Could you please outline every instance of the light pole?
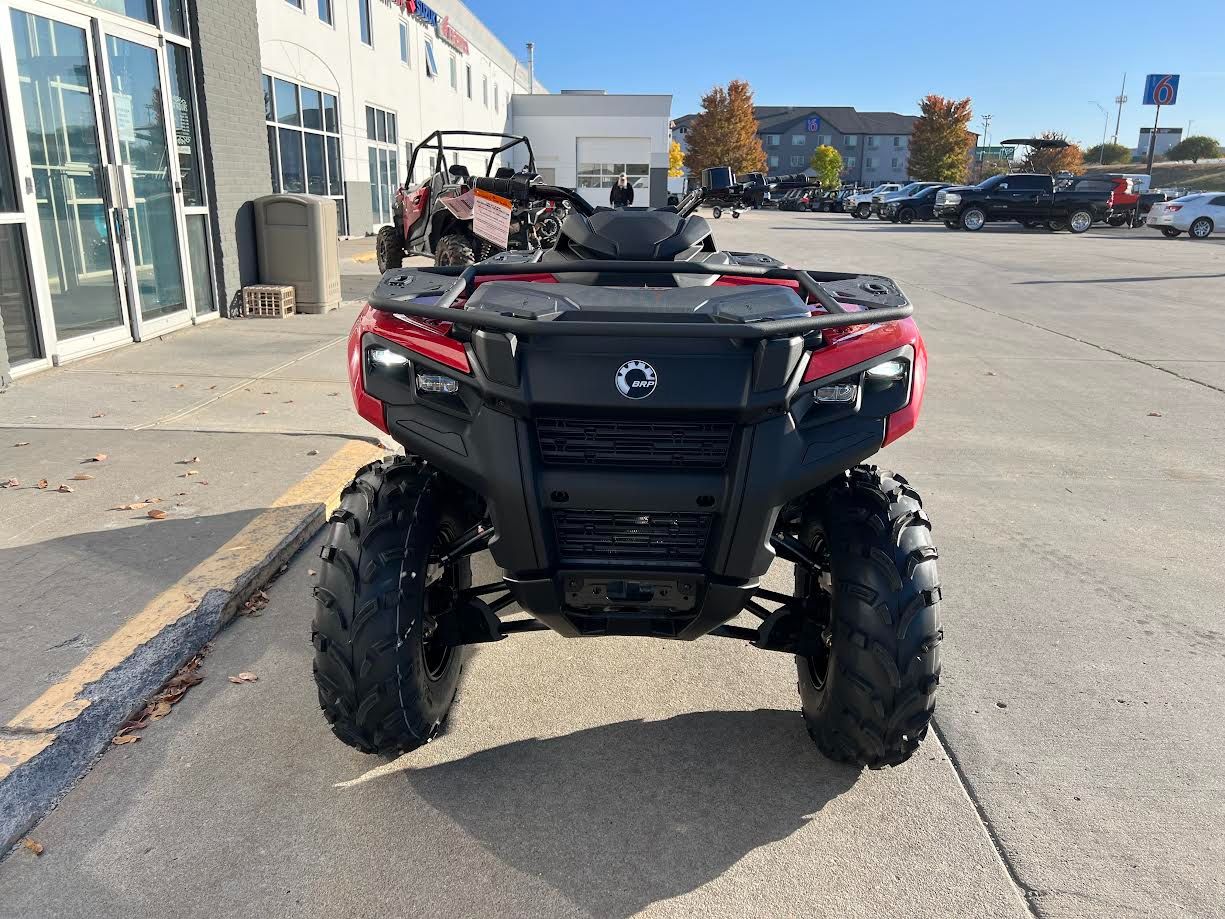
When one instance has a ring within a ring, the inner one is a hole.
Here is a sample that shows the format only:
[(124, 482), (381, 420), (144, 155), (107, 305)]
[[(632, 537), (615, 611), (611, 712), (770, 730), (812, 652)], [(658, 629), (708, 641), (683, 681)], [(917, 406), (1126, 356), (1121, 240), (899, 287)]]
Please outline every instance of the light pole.
[(1109, 111), (1102, 105), (1096, 101), (1091, 100), (1090, 103), (1098, 108), (1104, 116), (1104, 125), (1101, 145), (1099, 147), (1099, 165), (1104, 164), (1104, 146), (1105, 146), (1109, 120)]
[(1123, 77), (1123, 81), (1120, 93), (1114, 100), (1118, 107), (1118, 111), (1113, 139), (1113, 143), (1117, 144), (1121, 119), (1121, 113), (1123, 105), (1129, 100), (1125, 94), (1126, 72)]

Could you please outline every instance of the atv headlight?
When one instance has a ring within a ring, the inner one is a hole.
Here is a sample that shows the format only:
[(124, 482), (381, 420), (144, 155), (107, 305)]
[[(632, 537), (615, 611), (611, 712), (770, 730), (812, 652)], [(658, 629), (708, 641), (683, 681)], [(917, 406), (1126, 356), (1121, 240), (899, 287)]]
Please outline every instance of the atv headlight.
[(908, 367), (907, 362), (895, 359), (881, 363), (869, 368), (865, 371), (868, 378), (873, 381), (897, 381), (905, 378)]
[(418, 392), (445, 394), (453, 394), (459, 391), (459, 382), (445, 375), (426, 373), (418, 373), (416, 377), (416, 384)]
[(401, 367), (410, 363), (408, 358), (387, 348), (375, 347), (367, 350), (367, 356), (370, 363), (385, 368)]

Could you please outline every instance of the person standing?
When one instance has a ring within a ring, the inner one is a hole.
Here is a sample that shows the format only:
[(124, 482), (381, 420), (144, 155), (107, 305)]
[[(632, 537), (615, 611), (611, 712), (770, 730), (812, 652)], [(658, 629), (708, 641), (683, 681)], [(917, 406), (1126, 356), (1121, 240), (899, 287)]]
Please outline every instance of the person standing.
[(615, 208), (632, 206), (634, 198), (634, 192), (632, 186), (629, 184), (626, 173), (621, 173), (610, 194), (611, 205)]

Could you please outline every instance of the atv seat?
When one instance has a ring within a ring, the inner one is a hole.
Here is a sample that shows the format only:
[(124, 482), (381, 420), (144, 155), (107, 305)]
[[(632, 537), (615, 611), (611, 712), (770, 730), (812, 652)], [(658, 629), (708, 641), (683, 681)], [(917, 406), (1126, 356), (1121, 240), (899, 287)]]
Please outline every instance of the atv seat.
[(705, 219), (697, 215), (682, 216), (674, 211), (645, 209), (601, 209), (589, 216), (573, 212), (565, 219), (555, 248), (545, 254), (544, 260), (586, 259), (673, 260), (697, 246), (707, 251), (715, 251), (710, 228)]
[(469, 170), (464, 164), (453, 164), (448, 167), (448, 172), (451, 177), (458, 179), (466, 179), (471, 175)]

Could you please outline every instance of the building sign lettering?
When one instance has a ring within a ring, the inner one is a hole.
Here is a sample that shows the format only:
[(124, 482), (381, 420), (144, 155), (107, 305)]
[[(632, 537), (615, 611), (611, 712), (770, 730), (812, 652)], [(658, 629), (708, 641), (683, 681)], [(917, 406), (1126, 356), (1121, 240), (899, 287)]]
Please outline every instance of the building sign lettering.
[(459, 31), (450, 24), (449, 16), (440, 17), (433, 9), (421, 0), (382, 0), (385, 5), (395, 8), (433, 28), (440, 39), (462, 53), (467, 54), (471, 50), (468, 41)]

